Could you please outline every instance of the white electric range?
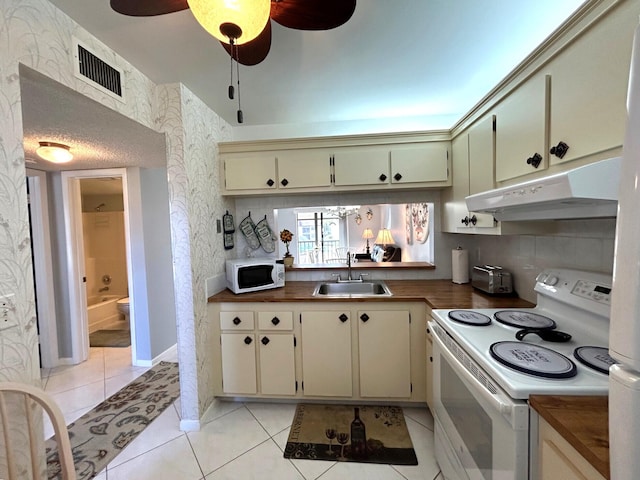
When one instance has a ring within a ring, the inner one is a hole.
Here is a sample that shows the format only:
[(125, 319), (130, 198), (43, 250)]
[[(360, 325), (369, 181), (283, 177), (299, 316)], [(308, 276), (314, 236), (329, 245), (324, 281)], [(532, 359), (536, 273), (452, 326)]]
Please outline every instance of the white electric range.
[(539, 275), (536, 282), (537, 304), (533, 309), (497, 309), (433, 310), (429, 327), (433, 333), (434, 347), (434, 413), (436, 432), (436, 457), (447, 479), (518, 480), (529, 478), (529, 458), (536, 455), (530, 443), (530, 420), (527, 400), (530, 394), (603, 395), (608, 394), (608, 367), (614, 362), (608, 355), (608, 340), (611, 276), (597, 273), (563, 269), (548, 269)]

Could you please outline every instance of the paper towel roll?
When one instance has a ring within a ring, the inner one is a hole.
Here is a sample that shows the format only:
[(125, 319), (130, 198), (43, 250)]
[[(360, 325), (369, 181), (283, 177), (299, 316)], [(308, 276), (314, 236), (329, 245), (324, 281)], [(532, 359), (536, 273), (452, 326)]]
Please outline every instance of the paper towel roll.
[(459, 248), (452, 250), (452, 282), (458, 284), (463, 284), (469, 282), (469, 268), (468, 251), (464, 249)]

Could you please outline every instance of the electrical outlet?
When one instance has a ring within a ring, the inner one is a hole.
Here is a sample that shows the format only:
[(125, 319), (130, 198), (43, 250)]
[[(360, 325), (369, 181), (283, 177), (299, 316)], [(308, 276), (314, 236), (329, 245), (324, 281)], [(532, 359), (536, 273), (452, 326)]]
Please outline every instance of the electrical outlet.
[(0, 295), (0, 331), (8, 329), (13, 327), (17, 325), (17, 321), (15, 313), (15, 307), (13, 298), (15, 294), (8, 294), (6, 295)]

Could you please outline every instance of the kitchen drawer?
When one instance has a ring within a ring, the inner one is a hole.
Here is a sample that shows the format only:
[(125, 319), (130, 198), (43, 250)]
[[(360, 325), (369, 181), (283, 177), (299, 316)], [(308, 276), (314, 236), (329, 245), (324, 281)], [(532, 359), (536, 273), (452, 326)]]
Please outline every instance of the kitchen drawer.
[(244, 312), (220, 312), (220, 326), (221, 330), (253, 330), (255, 325), (254, 318), (254, 313), (251, 311), (246, 311)]
[(261, 330), (271, 330), (288, 331), (293, 330), (293, 313), (289, 310), (284, 312), (258, 312), (258, 328)]

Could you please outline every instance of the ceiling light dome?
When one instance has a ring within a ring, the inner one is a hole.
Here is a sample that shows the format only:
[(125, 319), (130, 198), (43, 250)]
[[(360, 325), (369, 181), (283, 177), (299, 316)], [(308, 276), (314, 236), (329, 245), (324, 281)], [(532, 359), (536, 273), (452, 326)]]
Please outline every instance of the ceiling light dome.
[(70, 151), (70, 147), (60, 143), (40, 141), (39, 146), (36, 150), (37, 155), (43, 159), (53, 163), (65, 163), (70, 161), (74, 158)]
[(264, 29), (269, 18), (271, 4), (271, 0), (188, 0), (189, 7), (197, 20), (206, 31), (221, 41), (229, 44), (232, 38), (236, 45), (242, 45), (256, 38)]

